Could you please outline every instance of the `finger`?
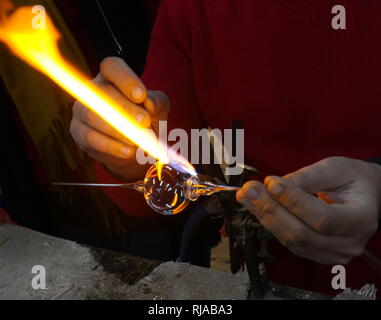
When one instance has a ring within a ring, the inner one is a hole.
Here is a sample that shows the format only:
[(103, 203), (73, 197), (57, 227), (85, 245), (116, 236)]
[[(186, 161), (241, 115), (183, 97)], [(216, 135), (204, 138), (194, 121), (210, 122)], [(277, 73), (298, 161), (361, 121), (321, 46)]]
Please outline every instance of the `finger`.
[[(105, 83), (98, 79), (94, 79), (94, 83), (103, 91), (116, 103), (121, 106), (132, 119), (143, 128), (148, 128), (151, 124), (151, 118), (148, 112), (144, 108), (140, 107), (129, 100), (120, 92), (112, 85)], [(83, 122), (88, 123), (88, 116), (92, 117), (90, 109), (80, 104), (83, 108), (79, 108), (80, 116)], [(98, 126), (94, 129), (97, 129), (99, 124), (100, 128), (98, 129), (104, 128), (104, 124), (101, 122), (105, 122), (105, 120), (101, 120), (103, 121), (92, 123)]]
[(96, 131), (82, 123), (77, 121), (73, 121), (71, 125), (70, 130), (76, 142), (82, 150), (93, 152), (98, 152), (119, 158), (128, 159), (132, 158), (135, 154), (135, 148), (131, 145), (124, 144), (105, 135)]
[(316, 245), (314, 248), (304, 247), (295, 247), (289, 248), (291, 251), (300, 256), (322, 264), (341, 264), (343, 265), (348, 263), (354, 258), (362, 255), (364, 251), (367, 241), (361, 240), (351, 237), (349, 238), (333, 236), (321, 236), (320, 245)]
[(73, 116), (76, 120), (81, 122), (99, 132), (114, 138), (123, 142), (130, 143), (130, 141), (122, 134), (116, 130), (104, 120), (99, 116), (88, 108), (80, 103), (81, 102), (76, 101), (73, 106)]
[[(267, 190), (281, 205), (315, 231), (321, 234), (344, 236), (355, 232), (361, 222), (361, 216), (358, 208), (350, 204), (329, 204), (310, 194), (301, 189), (298, 185), (285, 178), (270, 176), (265, 179), (265, 183)], [(349, 219), (352, 223), (343, 223)]]
[(249, 210), (254, 215), (255, 215), (262, 225), (270, 232), (285, 246), (289, 248), (302, 248), (312, 250), (319, 250), (331, 252), (345, 252), (353, 247), (352, 239), (339, 236), (326, 236), (317, 233), (310, 228), (276, 201), (267, 191), (264, 185), (256, 181), (250, 181), (245, 184), (241, 190), (236, 193), (237, 200)]
[[(128, 159), (112, 156), (111, 155), (96, 151), (97, 150), (87, 150), (86, 152), (89, 156), (103, 164), (107, 167), (109, 167), (116, 168), (120, 170), (124, 169), (128, 169), (132, 166), (130, 159)], [(114, 170), (111, 170), (111, 172), (114, 172), (115, 168)]]
[(159, 121), (162, 120), (166, 120), (168, 116), (170, 109), (170, 104), (169, 100), (167, 96), (164, 92), (160, 91), (150, 91), (149, 90), (147, 99), (144, 101), (144, 105), (150, 114), (152, 118), (154, 118)]
[(100, 73), (102, 78), (116, 86), (120, 91), (134, 103), (143, 103), (147, 96), (147, 90), (142, 82), (139, 78), (125, 62), (125, 61), (119, 58), (115, 57), (107, 57), (101, 62), (100, 69)]
[(350, 163), (347, 158), (339, 157), (331, 157), (322, 160), (316, 163), (298, 170), (285, 176), (288, 179), (299, 185), (303, 189), (308, 192), (313, 193), (324, 191), (328, 191), (339, 186), (347, 185), (350, 178), (348, 174)]
[(312, 230), (297, 218), (291, 214), (271, 197), (264, 185), (256, 181), (250, 181), (245, 184), (241, 190), (237, 192), (237, 200), (255, 215), (262, 225), (270, 232), (285, 246), (304, 246), (312, 240), (313, 234)]

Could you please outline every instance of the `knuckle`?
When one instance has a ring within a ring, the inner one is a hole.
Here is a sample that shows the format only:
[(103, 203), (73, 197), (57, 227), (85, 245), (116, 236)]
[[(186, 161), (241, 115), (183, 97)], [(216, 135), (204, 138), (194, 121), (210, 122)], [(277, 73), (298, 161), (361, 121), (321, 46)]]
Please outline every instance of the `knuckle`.
[(307, 238), (308, 238), (306, 232), (302, 231), (296, 231), (292, 239), (295, 246), (300, 247), (304, 246), (308, 243)]
[(94, 138), (93, 130), (86, 130), (84, 133), (84, 141), (86, 146), (91, 146), (93, 142), (93, 136)]
[(280, 198), (281, 201), (286, 203), (287, 207), (290, 211), (294, 211), (294, 210), (299, 208), (300, 206), (300, 202), (298, 196), (294, 192), (286, 191), (284, 195)]
[(93, 112), (89, 111), (86, 114), (86, 119), (85, 119), (87, 123), (91, 126), (92, 126), (96, 125), (99, 121), (99, 120), (98, 116)]
[(259, 203), (259, 208), (262, 212), (266, 214), (270, 214), (274, 212), (277, 208), (277, 206), (275, 202), (273, 201), (262, 201), (260, 202)]
[(315, 231), (322, 234), (329, 234), (332, 229), (332, 224), (331, 220), (326, 216), (328, 215), (322, 215), (318, 220), (315, 225), (314, 228)]
[(80, 103), (78, 102), (77, 104), (73, 106), (73, 118), (79, 121), (86, 121), (87, 114), (89, 113), (89, 109), (84, 106)]
[(335, 167), (338, 168), (342, 168), (354, 163), (354, 162), (349, 159), (345, 157), (339, 156), (333, 156), (322, 160), (321, 162), (324, 167), (329, 168)]
[(72, 120), (69, 127), (69, 131), (74, 140), (76, 141), (77, 132), (76, 123), (76, 122)]
[(292, 245), (291, 239), (288, 237), (281, 237), (283, 238), (279, 239), (280, 243), (284, 246), (287, 247), (291, 247)]
[(110, 67), (119, 62), (120, 58), (116, 57), (107, 57), (103, 59), (100, 64), (100, 69), (101, 73), (107, 72)]
[(81, 119), (84, 107), (80, 102), (76, 101), (73, 105), (72, 110), (72, 119)]
[(89, 123), (90, 116), (92, 112), (88, 109), (86, 108), (82, 108), (81, 113), (81, 120), (86, 123)]
[(340, 156), (331, 156), (333, 157), (329, 157), (323, 160), (323, 162), (327, 164), (338, 163), (342, 163), (345, 158)]
[(301, 230), (297, 230), (296, 228), (296, 230), (287, 234), (286, 235), (283, 239), (282, 237), (281, 243), (286, 247), (296, 247), (296, 248), (305, 246), (307, 243), (307, 236), (305, 232)]
[(120, 153), (120, 146), (117, 144), (111, 141), (103, 141), (102, 148), (105, 154), (115, 157), (119, 157)]
[(246, 195), (249, 190), (256, 187), (257, 185), (257, 183), (256, 182), (251, 180), (251, 181), (246, 182), (243, 186), (241, 190), (242, 190), (242, 192)]
[(108, 83), (101, 82), (96, 84), (99, 89), (107, 93), (109, 93), (114, 89), (113, 85), (112, 85)]
[(81, 149), (83, 149), (83, 145), (81, 137), (81, 134), (80, 123), (76, 121), (71, 121), (69, 128), (70, 135), (71, 135), (74, 141), (80, 148)]
[(104, 143), (104, 145), (103, 145), (105, 153), (109, 155), (112, 155), (113, 154), (112, 150), (113, 151), (112, 147), (110, 143)]
[(75, 114), (78, 110), (78, 109), (80, 106), (80, 102), (76, 101), (75, 101), (72, 108), (73, 114)]
[(287, 235), (283, 237), (280, 240), (281, 244), (286, 247), (295, 247), (294, 240), (294, 236), (290, 235)]
[(250, 202), (248, 209), (252, 215), (254, 215), (260, 222), (265, 217), (265, 213), (258, 208), (255, 204), (251, 204)]
[(128, 108), (126, 108), (129, 113), (132, 114), (141, 114), (143, 115), (145, 120), (150, 119), (150, 115), (148, 111), (145, 109), (138, 106), (132, 105)]
[(251, 181), (246, 182), (244, 186), (246, 188), (244, 189), (249, 189), (257, 186), (259, 184), (255, 181), (253, 180), (249, 180)]
[(267, 176), (264, 180), (264, 183), (267, 187), (271, 182), (272, 184), (273, 178), (272, 176), (271, 176)]
[(333, 165), (335, 165), (336, 161), (336, 157), (328, 157), (318, 162), (317, 165), (321, 167), (321, 168), (325, 170), (329, 169)]

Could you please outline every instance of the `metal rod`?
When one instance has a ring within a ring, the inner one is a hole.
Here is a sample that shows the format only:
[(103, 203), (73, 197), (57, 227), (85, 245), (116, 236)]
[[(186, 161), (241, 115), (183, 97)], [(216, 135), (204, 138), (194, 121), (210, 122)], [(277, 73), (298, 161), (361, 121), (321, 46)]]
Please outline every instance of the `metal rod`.
[(144, 184), (143, 180), (138, 182), (132, 183), (112, 184), (89, 183), (83, 183), (63, 182), (54, 182), (53, 185), (56, 186), (77, 186), (98, 187), (113, 187), (120, 188), (133, 189), (140, 192), (144, 192)]
[(82, 186), (99, 187), (124, 187), (127, 185), (125, 184), (108, 184), (90, 183), (74, 183), (58, 182), (54, 182), (53, 185), (60, 186)]
[(107, 28), (110, 33), (111, 37), (112, 37), (115, 44), (117, 48), (118, 54), (121, 58), (125, 58), (123, 49), (122, 48), (122, 47), (118, 41), (116, 36), (113, 31), (111, 26), (101, 5), (99, 1), (97, 0), (95, 0), (95, 1), (100, 12), (102, 16)]
[(216, 190), (223, 191), (237, 191), (241, 189), (241, 187), (228, 186), (220, 185), (216, 185)]

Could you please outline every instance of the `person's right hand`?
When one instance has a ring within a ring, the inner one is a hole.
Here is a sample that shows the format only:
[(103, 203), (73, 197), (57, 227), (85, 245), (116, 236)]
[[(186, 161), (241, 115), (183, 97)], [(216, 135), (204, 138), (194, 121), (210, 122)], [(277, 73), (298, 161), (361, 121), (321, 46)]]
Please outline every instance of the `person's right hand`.
[[(135, 154), (137, 148), (134, 144), (113, 128), (95, 113), (81, 103), (76, 101), (73, 106), (73, 115), (70, 127), (70, 131), (73, 138), (80, 148), (92, 157), (106, 166), (114, 174), (126, 180), (136, 180), (143, 177), (146, 168), (137, 163)], [(92, 81), (95, 85), (103, 90), (117, 102), (133, 117), (138, 121), (143, 128), (147, 128), (151, 127), (157, 132), (158, 125), (159, 121), (167, 119), (169, 111), (169, 101), (166, 95), (160, 91), (147, 91), (143, 83), (122, 59), (114, 57), (108, 57), (102, 61), (100, 68), (100, 72)]]

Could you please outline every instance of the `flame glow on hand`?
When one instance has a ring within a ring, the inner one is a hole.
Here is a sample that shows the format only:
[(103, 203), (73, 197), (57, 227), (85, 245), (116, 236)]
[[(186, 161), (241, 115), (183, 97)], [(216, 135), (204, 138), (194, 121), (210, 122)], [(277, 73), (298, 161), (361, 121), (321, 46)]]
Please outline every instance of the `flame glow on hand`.
[(59, 34), (48, 15), (46, 19), (45, 29), (33, 29), (32, 24), (32, 7), (20, 7), (8, 17), (6, 12), (10, 10), (9, 1), (0, 1), (0, 41), (4, 42), (15, 55), (50, 78), (76, 99), (96, 113), (118, 131), (145, 151), (162, 163), (174, 162), (180, 165), (185, 171), (193, 173), (194, 169), (190, 163), (172, 150), (168, 150), (167, 146), (160, 142), (145, 130), (119, 105), (115, 101), (89, 81), (89, 79), (64, 60), (58, 48), (57, 44), (60, 38)]

